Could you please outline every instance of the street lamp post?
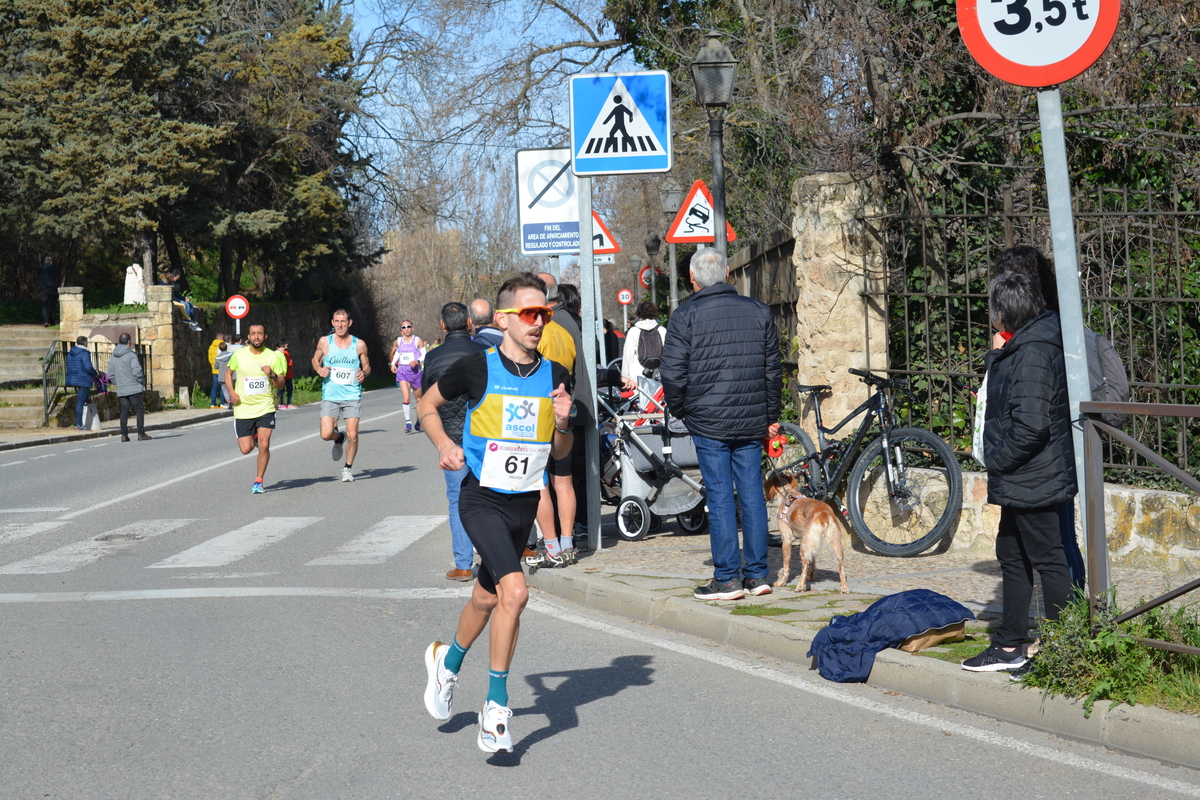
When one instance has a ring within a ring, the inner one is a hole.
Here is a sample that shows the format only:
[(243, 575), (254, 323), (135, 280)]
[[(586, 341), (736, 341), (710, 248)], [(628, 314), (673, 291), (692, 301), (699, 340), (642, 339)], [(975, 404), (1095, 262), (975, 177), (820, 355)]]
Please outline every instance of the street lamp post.
[(656, 279), (657, 269), (657, 255), (661, 246), (661, 240), (657, 234), (652, 232), (646, 239), (644, 243), (650, 267), (651, 297), (651, 302), (657, 307)]
[[(659, 187), (660, 209), (672, 219), (677, 213), (682, 202), (684, 193), (684, 188), (674, 176), (669, 176)], [(676, 246), (674, 242), (668, 242), (668, 251), (669, 304), (671, 313), (678, 307), (678, 284), (676, 260)]]
[(738, 63), (727, 48), (717, 39), (717, 32), (713, 31), (706, 45), (702, 48), (691, 66), (698, 102), (704, 106), (708, 117), (713, 170), (714, 248), (723, 255), (728, 255), (723, 156), (723, 120), (726, 107), (730, 105), (732, 101)]

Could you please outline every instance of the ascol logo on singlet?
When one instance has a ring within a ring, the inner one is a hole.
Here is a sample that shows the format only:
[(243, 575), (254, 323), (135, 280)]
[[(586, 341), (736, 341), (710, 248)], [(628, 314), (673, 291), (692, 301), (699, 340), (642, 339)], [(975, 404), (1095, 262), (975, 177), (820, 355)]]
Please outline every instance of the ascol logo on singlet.
[(533, 440), (537, 437), (538, 404), (535, 399), (525, 397), (505, 396), (502, 400), (503, 415), (502, 426), (502, 438), (511, 439), (522, 439)]

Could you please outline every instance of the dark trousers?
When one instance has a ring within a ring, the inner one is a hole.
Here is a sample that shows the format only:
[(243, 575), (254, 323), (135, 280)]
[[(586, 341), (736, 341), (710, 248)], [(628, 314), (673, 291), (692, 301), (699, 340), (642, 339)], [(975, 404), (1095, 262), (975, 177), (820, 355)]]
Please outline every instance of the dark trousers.
[(120, 411), (120, 427), (122, 436), (128, 436), (128, 419), (131, 406), (136, 414), (137, 432), (140, 436), (145, 433), (144, 424), (144, 412), (143, 393), (119, 397)]
[(1034, 570), (1040, 574), (1047, 618), (1055, 621), (1068, 601), (1071, 589), (1071, 578), (1064, 555), (1057, 507), (1022, 509), (1002, 506), (996, 545), (996, 555), (1001, 567), (1003, 608), (1000, 624), (992, 638), (993, 643), (1003, 647), (1016, 647), (1022, 645), (1028, 632), (1030, 604), (1032, 599)]
[(45, 326), (53, 325), (57, 317), (58, 305), (57, 291), (48, 293), (44, 292), (41, 293), (42, 312)]
[(1073, 589), (1086, 593), (1086, 572), (1085, 561), (1079, 546), (1075, 528), (1074, 500), (1064, 502), (1057, 507), (1061, 536), (1064, 552), (1070, 575)]
[(83, 426), (84, 411), (88, 401), (90, 393), (90, 388), (84, 387), (77, 387), (77, 393), (75, 419), (75, 427), (79, 428)]
[(294, 386), (294, 378), (285, 378), (285, 384), (283, 388), (279, 389), (279, 398), (278, 405), (291, 405), (292, 403)]

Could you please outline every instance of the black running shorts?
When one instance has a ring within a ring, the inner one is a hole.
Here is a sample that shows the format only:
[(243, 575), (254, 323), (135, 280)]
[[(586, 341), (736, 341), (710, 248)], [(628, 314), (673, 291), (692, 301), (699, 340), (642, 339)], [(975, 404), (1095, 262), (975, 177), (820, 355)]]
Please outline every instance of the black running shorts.
[(522, 571), (521, 558), (535, 520), (540, 496), (538, 491), (515, 494), (504, 494), (481, 487), (473, 474), (469, 470), (461, 486), (459, 501), (459, 517), (465, 531), (481, 558), (482, 565), (478, 575), (479, 585), (487, 592), (495, 594), (497, 584), (503, 576)]
[(245, 419), (235, 418), (235, 430), (237, 438), (254, 437), (259, 428), (274, 429), (276, 425), (276, 416), (275, 411), (257, 418)]

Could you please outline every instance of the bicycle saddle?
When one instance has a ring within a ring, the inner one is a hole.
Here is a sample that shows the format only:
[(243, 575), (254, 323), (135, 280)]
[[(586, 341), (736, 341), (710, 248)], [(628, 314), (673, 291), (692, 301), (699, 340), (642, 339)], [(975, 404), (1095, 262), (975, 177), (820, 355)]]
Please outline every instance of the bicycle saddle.
[(832, 387), (828, 385), (799, 385), (794, 388), (800, 393), (805, 393), (814, 394), (832, 391)]

